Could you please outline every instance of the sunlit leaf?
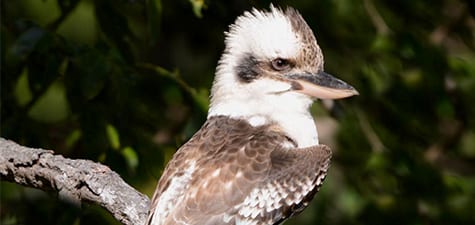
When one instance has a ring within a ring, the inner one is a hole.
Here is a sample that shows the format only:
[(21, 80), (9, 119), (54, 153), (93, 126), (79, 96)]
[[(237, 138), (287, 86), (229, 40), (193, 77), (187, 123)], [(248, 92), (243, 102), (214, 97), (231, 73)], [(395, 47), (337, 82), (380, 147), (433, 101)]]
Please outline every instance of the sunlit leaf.
[(137, 154), (135, 150), (131, 147), (129, 146), (122, 148), (121, 153), (122, 155), (126, 161), (128, 167), (131, 171), (135, 171), (139, 163), (139, 159)]
[(38, 100), (33, 106), (28, 114), (32, 118), (38, 121), (49, 123), (59, 122), (67, 118), (70, 113), (68, 102), (66, 98), (65, 88), (63, 84), (59, 82), (54, 82), (47, 90)]
[(32, 99), (32, 94), (29, 87), (28, 76), (28, 70), (24, 69), (17, 82), (15, 89), (15, 94), (19, 105), (23, 106), (30, 102)]
[(118, 149), (120, 148), (120, 139), (119, 134), (115, 127), (113, 125), (109, 124), (107, 124), (106, 129), (107, 134), (109, 141), (110, 144), (112, 148), (117, 150)]
[(72, 132), (67, 137), (65, 141), (65, 144), (67, 148), (71, 148), (72, 147), (78, 142), (82, 135), (80, 130), (78, 129), (77, 129)]
[(202, 12), (203, 8), (205, 8), (206, 7), (205, 2), (205, 0), (189, 0), (193, 8), (193, 11), (196, 17), (201, 18), (203, 17)]

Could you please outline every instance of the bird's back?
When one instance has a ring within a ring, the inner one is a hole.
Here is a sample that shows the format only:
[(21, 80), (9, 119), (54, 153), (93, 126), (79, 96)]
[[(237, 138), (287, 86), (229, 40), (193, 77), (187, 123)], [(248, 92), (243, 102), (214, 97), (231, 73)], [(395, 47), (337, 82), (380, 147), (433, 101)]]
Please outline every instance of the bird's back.
[(167, 166), (160, 180), (156, 191), (153, 196), (151, 211), (147, 224), (156, 225), (186, 224), (193, 225), (206, 225), (245, 224), (251, 225), (278, 224), (294, 213), (303, 209), (314, 196), (326, 174), (331, 154), (330, 148), (322, 145), (299, 149), (295, 147), (295, 143), (272, 124), (254, 127), (245, 120), (234, 119), (224, 116), (216, 116), (210, 118), (196, 134), (184, 145), (177, 152)]

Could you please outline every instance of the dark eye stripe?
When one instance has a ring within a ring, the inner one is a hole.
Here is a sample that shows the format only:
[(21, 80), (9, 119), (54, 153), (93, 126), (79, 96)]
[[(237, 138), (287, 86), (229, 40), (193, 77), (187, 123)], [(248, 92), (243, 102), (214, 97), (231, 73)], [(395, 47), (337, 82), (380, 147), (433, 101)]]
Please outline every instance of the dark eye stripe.
[(245, 54), (239, 61), (238, 65), (235, 68), (236, 73), (240, 79), (242, 81), (246, 82), (250, 82), (258, 77), (260, 73), (260, 70), (258, 66), (259, 62), (258, 61), (255, 57), (250, 54)]

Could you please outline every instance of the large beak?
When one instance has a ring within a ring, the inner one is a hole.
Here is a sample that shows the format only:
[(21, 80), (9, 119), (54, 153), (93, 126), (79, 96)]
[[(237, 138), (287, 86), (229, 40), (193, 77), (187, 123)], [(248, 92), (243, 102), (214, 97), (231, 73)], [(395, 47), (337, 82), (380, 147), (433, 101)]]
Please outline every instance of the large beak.
[(311, 96), (321, 99), (339, 99), (348, 97), (359, 94), (357, 90), (343, 81), (338, 79), (331, 75), (322, 71), (316, 74), (296, 74), (288, 75), (287, 78), (289, 78), (292, 83), (292, 87), (295, 91)]

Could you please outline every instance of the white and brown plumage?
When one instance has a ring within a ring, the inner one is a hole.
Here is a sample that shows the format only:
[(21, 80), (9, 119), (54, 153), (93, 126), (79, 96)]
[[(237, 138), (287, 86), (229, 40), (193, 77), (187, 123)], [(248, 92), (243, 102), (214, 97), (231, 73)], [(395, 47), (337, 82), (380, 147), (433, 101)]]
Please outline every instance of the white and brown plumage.
[(254, 225), (279, 224), (292, 215), (303, 210), (318, 190), (327, 172), (332, 151), (326, 146), (319, 145), (317, 131), (309, 108), (315, 98), (332, 99), (348, 97), (357, 94), (356, 90), (347, 84), (323, 72), (323, 57), (321, 51), (311, 30), (298, 12), (291, 8), (281, 10), (271, 6), (271, 10), (267, 12), (252, 10), (239, 17), (226, 36), (226, 47), (218, 66), (212, 90), (211, 103), (206, 123), (190, 140), (179, 149), (167, 166), (155, 191), (147, 224), (154, 225), (223, 225), (227, 224)]

